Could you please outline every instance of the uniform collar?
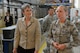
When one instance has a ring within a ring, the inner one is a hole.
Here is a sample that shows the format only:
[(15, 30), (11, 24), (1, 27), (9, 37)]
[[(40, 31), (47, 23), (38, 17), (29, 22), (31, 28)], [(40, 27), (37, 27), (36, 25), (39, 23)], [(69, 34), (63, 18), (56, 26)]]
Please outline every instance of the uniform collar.
[[(70, 21), (66, 19), (64, 23), (63, 24), (65, 25)], [(59, 18), (56, 22), (56, 24), (59, 24)]]

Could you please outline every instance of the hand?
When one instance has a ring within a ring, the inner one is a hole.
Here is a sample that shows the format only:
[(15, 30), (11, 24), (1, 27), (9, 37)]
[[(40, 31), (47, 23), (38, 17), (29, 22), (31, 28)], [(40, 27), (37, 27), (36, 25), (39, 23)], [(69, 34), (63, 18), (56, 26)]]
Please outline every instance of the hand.
[(59, 44), (58, 47), (59, 50), (64, 50), (66, 47), (66, 45), (64, 44)]
[(56, 49), (60, 49), (58, 47), (59, 43), (55, 42), (53, 42), (52, 44)]
[(38, 53), (39, 52), (35, 50), (34, 53)]
[(9, 22), (9, 20), (6, 21)]
[(17, 49), (15, 47), (13, 50), (13, 53), (17, 53)]
[(3, 20), (6, 21), (7, 23), (7, 20)]

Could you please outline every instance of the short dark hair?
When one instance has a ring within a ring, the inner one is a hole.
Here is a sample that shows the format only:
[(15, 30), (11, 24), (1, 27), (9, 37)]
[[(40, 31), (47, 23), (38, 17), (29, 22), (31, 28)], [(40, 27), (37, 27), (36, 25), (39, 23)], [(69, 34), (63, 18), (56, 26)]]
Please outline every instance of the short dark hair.
[(48, 10), (53, 9), (54, 9), (51, 5), (50, 7), (49, 5)]
[(77, 9), (76, 12), (79, 12)]

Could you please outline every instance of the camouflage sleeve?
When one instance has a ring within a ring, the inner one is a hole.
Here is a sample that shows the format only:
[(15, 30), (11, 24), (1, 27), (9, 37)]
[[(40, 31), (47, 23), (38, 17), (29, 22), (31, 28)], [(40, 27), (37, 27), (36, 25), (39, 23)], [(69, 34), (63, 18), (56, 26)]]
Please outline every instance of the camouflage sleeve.
[(46, 18), (43, 22), (43, 26), (42, 24), (43, 28), (43, 32), (46, 32), (47, 28), (47, 20)]
[(78, 30), (74, 24), (71, 24), (70, 29), (71, 33), (70, 33), (72, 36), (72, 41), (71, 41), (68, 43), (64, 43), (68, 49), (69, 48), (74, 47), (80, 45), (80, 41), (78, 36), (79, 36)]
[(72, 25), (71, 30), (71, 34), (73, 38), (73, 41), (71, 42), (71, 46), (76, 46), (80, 45), (79, 34), (77, 27), (74, 25)]
[(52, 30), (53, 24), (51, 24), (50, 27), (48, 34), (47, 42), (50, 44), (52, 44), (54, 42), (53, 39)]
[(66, 46), (66, 48), (71, 48), (72, 46), (71, 47), (70, 43), (64, 43)]

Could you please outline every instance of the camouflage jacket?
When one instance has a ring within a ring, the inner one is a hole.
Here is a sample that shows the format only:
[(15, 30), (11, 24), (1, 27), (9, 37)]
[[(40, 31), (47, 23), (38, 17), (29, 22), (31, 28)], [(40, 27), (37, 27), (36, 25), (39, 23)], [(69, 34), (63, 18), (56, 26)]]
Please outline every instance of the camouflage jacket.
[(43, 32), (49, 31), (50, 25), (53, 21), (57, 19), (57, 17), (53, 15), (53, 16), (48, 15), (44, 17), (43, 26)]
[[(65, 44), (66, 45), (66, 49), (65, 49), (62, 51), (58, 51), (58, 53), (73, 53), (71, 49), (73, 46), (78, 46), (80, 44), (79, 41), (80, 41), (78, 37), (79, 33), (78, 35), (78, 31), (75, 25), (69, 21), (67, 19), (61, 28), (60, 24), (58, 19), (57, 21), (54, 21), (51, 25), (49, 32), (48, 36), (49, 34), (49, 40), (48, 41), (51, 45), (53, 41), (54, 42), (58, 42), (60, 44)], [(56, 53), (55, 51), (54, 53)], [(72, 38), (71, 39), (71, 37), (72, 37)], [(73, 40), (72, 41), (72, 39), (73, 39)]]

